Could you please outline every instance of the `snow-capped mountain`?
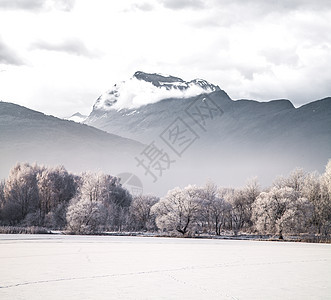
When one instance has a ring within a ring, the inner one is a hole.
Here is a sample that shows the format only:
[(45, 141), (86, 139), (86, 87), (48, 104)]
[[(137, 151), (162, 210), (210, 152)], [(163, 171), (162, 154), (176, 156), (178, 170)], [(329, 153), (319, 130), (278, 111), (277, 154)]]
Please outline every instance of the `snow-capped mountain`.
[(309, 171), (317, 170), (322, 172), (331, 154), (331, 98), (326, 98), (295, 108), (289, 100), (284, 99), (262, 102), (251, 100), (233, 100), (219, 87), (202, 80), (184, 81), (178, 77), (136, 72), (132, 78), (115, 86), (108, 92), (98, 98), (90, 114), (83, 124), (56, 118), (10, 103), (0, 102), (0, 178), (7, 176), (9, 169), (18, 161), (35, 162), (54, 165), (63, 164), (71, 171), (100, 170), (114, 175), (125, 172), (137, 175), (143, 183), (145, 193), (151, 192), (161, 196), (174, 186), (184, 186), (188, 184), (202, 184), (209, 178), (222, 186), (237, 186), (243, 184), (248, 177), (258, 176), (262, 184), (269, 185), (277, 175), (285, 175), (296, 167), (301, 167)]
[(221, 90), (218, 86), (211, 84), (205, 80), (201, 79), (195, 79), (188, 82), (185, 81), (180, 78), (168, 75), (151, 74), (138, 71), (128, 80), (115, 84), (112, 89), (109, 90), (100, 96), (94, 105), (93, 109), (102, 111), (139, 108), (138, 107), (148, 104), (155, 103), (166, 98), (186, 98), (199, 95), (199, 94), (208, 93)]
[[(90, 114), (85, 123), (111, 133), (137, 140), (147, 145), (153, 142), (160, 150), (167, 152), (176, 163), (167, 174), (162, 174), (162, 178), (174, 186), (189, 183), (200, 183), (210, 177), (220, 184), (233, 185), (244, 183), (245, 179), (257, 175), (264, 184), (269, 184), (272, 179), (281, 174), (285, 175), (294, 168), (301, 167), (322, 172), (331, 154), (331, 97), (309, 103), (296, 109), (289, 100), (283, 99), (261, 102), (250, 100), (233, 100), (220, 87), (201, 80), (184, 81), (178, 77), (137, 72), (130, 80), (114, 86), (112, 90), (98, 98)], [(179, 141), (179, 132), (186, 132), (188, 137), (181, 136), (183, 143), (191, 137), (192, 141), (183, 151), (174, 147), (174, 140)]]
[(82, 113), (77, 112), (75, 113), (69, 117), (63, 118), (70, 121), (73, 121), (77, 123), (83, 123), (86, 119), (88, 116), (80, 114)]

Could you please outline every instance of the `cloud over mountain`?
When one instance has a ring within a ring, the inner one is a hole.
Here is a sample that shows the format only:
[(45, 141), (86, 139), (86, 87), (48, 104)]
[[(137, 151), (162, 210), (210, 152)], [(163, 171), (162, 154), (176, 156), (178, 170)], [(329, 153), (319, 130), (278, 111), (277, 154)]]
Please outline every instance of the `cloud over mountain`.
[(100, 96), (97, 100), (94, 106), (94, 109), (108, 110), (113, 109), (118, 110), (126, 108), (130, 109), (157, 102), (163, 99), (172, 98), (186, 98), (215, 91), (220, 89), (219, 87), (209, 83), (205, 80), (197, 79), (186, 82), (180, 78), (167, 75), (155, 74), (157, 73), (151, 74), (138, 71), (128, 80), (115, 84), (113, 88)]

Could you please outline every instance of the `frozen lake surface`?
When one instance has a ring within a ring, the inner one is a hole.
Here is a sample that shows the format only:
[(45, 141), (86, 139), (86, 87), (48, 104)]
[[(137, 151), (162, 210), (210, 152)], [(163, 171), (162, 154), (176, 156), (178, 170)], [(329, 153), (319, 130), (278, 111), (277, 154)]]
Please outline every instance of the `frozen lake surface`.
[(68, 236), (57, 235), (0, 235), (0, 299), (164, 299), (331, 299), (331, 245), (322, 244), (221, 240), (182, 239), (143, 237)]

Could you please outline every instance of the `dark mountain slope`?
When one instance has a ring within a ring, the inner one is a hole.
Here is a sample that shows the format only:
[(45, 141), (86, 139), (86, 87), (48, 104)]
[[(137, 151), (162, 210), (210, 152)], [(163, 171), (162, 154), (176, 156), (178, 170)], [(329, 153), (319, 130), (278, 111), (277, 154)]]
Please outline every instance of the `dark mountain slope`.
[(17, 161), (35, 162), (46, 164), (63, 164), (72, 171), (95, 170), (102, 169), (109, 172), (121, 171), (127, 171), (127, 165), (134, 164), (133, 156), (138, 153), (143, 149), (143, 145), (135, 141), (104, 132), (95, 128), (86, 125), (60, 119), (40, 113), (12, 103), (0, 102), (0, 177), (4, 177), (8, 175), (8, 171)]

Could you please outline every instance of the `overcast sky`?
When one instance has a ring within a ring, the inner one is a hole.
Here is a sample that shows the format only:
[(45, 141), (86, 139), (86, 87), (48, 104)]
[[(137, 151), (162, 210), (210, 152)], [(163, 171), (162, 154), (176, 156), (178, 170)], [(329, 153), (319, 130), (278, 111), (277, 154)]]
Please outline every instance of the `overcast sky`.
[(325, 0), (182, 0), (124, 0), (120, 1), (100, 0), (0, 0), (0, 100), (17, 103), (55, 116), (67, 116), (77, 111), (88, 115), (96, 98), (115, 83), (130, 77), (138, 70), (171, 74), (187, 80), (202, 78), (220, 86), (234, 99), (244, 98), (264, 101), (279, 98), (289, 98), (296, 106), (331, 95), (331, 0)]

